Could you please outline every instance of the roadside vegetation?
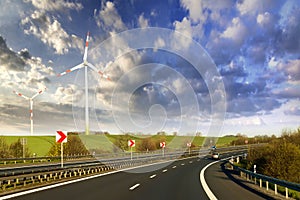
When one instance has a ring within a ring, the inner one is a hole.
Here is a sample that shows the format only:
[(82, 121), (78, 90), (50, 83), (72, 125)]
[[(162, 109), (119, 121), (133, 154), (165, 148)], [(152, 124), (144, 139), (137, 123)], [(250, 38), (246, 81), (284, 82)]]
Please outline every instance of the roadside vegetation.
[(244, 160), (242, 164), (247, 169), (252, 171), (255, 164), (257, 173), (292, 182), (300, 183), (300, 127), (296, 130), (291, 131), (289, 130), (284, 130), (279, 138), (274, 137), (270, 137), (267, 145), (257, 148), (251, 148), (248, 153), (247, 160)]
[[(126, 133), (121, 135), (111, 134), (107, 132), (97, 132), (87, 136), (82, 133), (72, 132), (68, 132), (68, 142), (64, 146), (64, 155), (83, 155), (89, 153), (101, 154), (104, 153), (121, 153), (130, 151), (128, 144), (129, 139), (135, 140), (136, 145), (132, 150), (136, 152), (154, 151), (160, 149), (159, 142), (166, 142), (166, 149), (174, 150), (187, 148), (187, 143), (191, 143), (191, 149), (197, 149), (201, 147), (208, 147), (216, 145), (217, 148), (229, 146), (262, 143), (274, 143), (284, 137), (288, 146), (289, 146), (290, 141), (295, 145), (299, 146), (300, 142), (295, 137), (293, 132), (284, 131), (284, 133), (279, 139), (274, 136), (263, 135), (249, 138), (245, 135), (241, 134), (233, 135), (229, 135), (221, 137), (215, 137), (205, 138), (200, 132), (195, 135), (197, 136), (182, 136), (175, 132), (173, 133), (159, 132), (154, 135), (149, 135)], [(25, 153), (25, 157), (44, 156), (56, 156), (60, 155), (60, 144), (56, 144), (54, 136), (2, 136), (0, 140), (0, 155), (2, 158), (17, 157), (23, 157), (23, 147), (20, 142), (20, 138), (26, 138)], [(247, 167), (251, 167), (251, 163), (249, 163)], [(298, 152), (295, 149), (294, 152)]]
[(21, 139), (18, 139), (18, 140), (14, 142), (9, 145), (4, 137), (0, 137), (0, 158), (22, 158), (23, 156), (27, 157), (31, 154), (26, 146), (24, 150), (24, 156), (23, 153), (23, 146), (21, 143)]

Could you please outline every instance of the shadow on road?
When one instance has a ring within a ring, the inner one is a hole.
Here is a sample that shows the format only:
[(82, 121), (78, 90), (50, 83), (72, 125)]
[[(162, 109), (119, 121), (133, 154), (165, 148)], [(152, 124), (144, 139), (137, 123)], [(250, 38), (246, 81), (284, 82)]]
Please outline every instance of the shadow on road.
[(228, 178), (240, 186), (260, 196), (263, 198), (268, 199), (277, 199), (254, 189), (250, 187), (246, 184), (244, 184), (249, 182), (241, 180), (240, 180), (234, 177), (233, 175), (237, 175), (238, 177), (239, 173), (235, 170), (229, 170), (225, 168), (226, 161), (225, 163), (225, 161), (220, 164), (221, 170), (225, 173)]

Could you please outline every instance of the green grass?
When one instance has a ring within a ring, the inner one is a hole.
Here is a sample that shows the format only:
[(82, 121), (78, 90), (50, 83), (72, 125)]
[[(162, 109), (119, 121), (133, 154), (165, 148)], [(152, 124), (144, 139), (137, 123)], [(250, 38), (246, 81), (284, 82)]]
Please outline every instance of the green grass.
[(233, 136), (230, 136), (226, 137), (219, 137), (218, 141), (217, 142), (217, 146), (227, 146), (233, 141), (237, 139), (238, 138)]
[[(15, 142), (20, 138), (27, 138), (27, 146), (30, 152), (31, 156), (35, 153), (39, 156), (46, 156), (52, 145), (55, 141), (55, 136), (23, 136), (25, 137), (19, 136), (3, 136), (9, 145), (14, 142)], [(186, 143), (192, 141), (195, 146), (198, 147), (202, 145), (205, 140), (205, 137), (179, 136), (167, 135), (163, 136), (159, 135), (154, 135), (152, 136), (130, 136), (130, 138), (135, 140), (138, 144), (144, 137), (151, 137), (155, 140), (160, 140), (166, 142), (168, 148), (172, 149), (176, 149), (186, 147)], [(82, 141), (88, 149), (100, 149), (105, 152), (112, 152), (114, 146), (113, 143), (121, 137), (124, 137), (124, 135), (79, 135)], [(230, 142), (236, 139), (236, 137), (220, 137), (217, 141), (217, 147), (227, 146)]]
[(46, 156), (46, 155), (54, 142), (55, 142), (55, 137), (53, 136), (1, 136), (4, 138), (8, 145), (9, 145), (17, 141), (21, 138), (26, 138), (27, 140), (27, 146), (30, 152), (31, 157), (32, 156), (34, 152), (37, 156)]

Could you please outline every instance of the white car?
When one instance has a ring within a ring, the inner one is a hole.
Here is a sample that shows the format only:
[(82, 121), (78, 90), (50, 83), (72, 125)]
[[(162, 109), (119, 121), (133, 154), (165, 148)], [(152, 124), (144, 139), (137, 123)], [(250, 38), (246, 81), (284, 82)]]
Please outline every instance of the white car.
[(211, 156), (213, 160), (214, 159), (219, 159), (220, 155), (218, 152), (213, 152)]

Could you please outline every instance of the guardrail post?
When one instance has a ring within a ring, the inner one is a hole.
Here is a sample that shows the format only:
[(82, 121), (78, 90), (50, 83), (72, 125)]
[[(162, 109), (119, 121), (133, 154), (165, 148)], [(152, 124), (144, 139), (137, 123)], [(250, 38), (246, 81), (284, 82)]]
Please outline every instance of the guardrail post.
[(277, 184), (274, 185), (275, 189), (275, 191), (274, 189), (276, 196), (277, 194)]
[(287, 200), (289, 196), (288, 195), (288, 188), (287, 187), (285, 188), (286, 194), (286, 198)]
[(262, 179), (260, 179), (260, 189), (262, 186)]
[(267, 192), (269, 189), (269, 183), (270, 182), (266, 181), (266, 188)]

